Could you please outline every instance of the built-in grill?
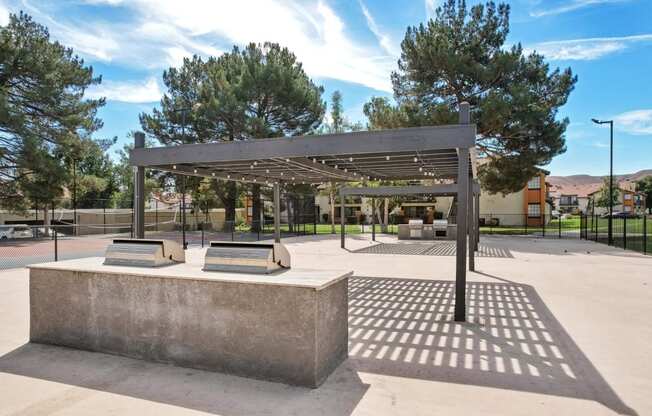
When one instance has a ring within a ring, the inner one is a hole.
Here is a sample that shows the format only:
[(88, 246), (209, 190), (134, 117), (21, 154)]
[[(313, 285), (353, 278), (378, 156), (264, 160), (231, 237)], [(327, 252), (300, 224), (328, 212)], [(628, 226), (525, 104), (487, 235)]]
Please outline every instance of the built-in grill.
[(112, 244), (108, 245), (106, 251), (104, 265), (111, 265), (145, 267), (155, 267), (185, 262), (185, 254), (180, 244), (173, 241), (167, 240), (135, 239), (114, 239)]
[(410, 232), (410, 238), (413, 239), (420, 239), (422, 238), (423, 230), (423, 220), (419, 219), (411, 219), (408, 224)]
[(282, 244), (278, 243), (222, 242), (211, 242), (209, 247), (206, 252), (204, 266), (204, 270), (211, 271), (236, 272), (262, 274), (271, 273), (279, 269), (290, 267), (290, 256), (288, 251)]
[(447, 235), (448, 221), (446, 220), (433, 220), (433, 224), (432, 225), (434, 233), (434, 237), (446, 237)]

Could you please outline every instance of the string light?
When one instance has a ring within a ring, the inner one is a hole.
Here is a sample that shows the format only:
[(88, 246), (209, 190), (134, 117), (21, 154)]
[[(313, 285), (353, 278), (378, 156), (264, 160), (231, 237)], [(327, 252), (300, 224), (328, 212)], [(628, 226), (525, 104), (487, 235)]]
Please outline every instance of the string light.
[(286, 163), (289, 163), (290, 161), (287, 157), (285, 160)]
[(321, 160), (321, 163), (324, 164), (325, 164), (325, 160)]
[(419, 171), (422, 172), (423, 171), (423, 167), (419, 167)]
[(258, 162), (257, 164), (257, 161), (254, 161), (253, 164), (255, 166), (257, 166)]
[(418, 162), (418, 158), (415, 156), (413, 160), (416, 164)]
[(353, 162), (353, 157), (349, 157), (349, 162)]
[(197, 173), (197, 169), (195, 169), (192, 171), (196, 174)]
[(283, 176), (284, 174), (284, 172), (280, 172), (280, 176)]
[(177, 166), (175, 165), (174, 164), (172, 168), (175, 170), (177, 169)]
[(316, 163), (316, 158), (313, 158), (312, 161), (314, 163)]
[(337, 163), (334, 167), (336, 170), (338, 167)]
[(344, 168), (344, 172), (348, 172), (348, 169), (346, 168)]
[(231, 177), (231, 176), (229, 173), (227, 176), (227, 179), (230, 179)]
[(215, 176), (215, 172), (212, 172), (212, 176), (214, 177)]
[(269, 169), (266, 169), (266, 173), (269, 174), (270, 170), (269, 172)]
[(387, 162), (388, 161), (390, 160), (390, 156), (388, 154), (386, 157)]
[(250, 165), (250, 169), (254, 169), (254, 165)]

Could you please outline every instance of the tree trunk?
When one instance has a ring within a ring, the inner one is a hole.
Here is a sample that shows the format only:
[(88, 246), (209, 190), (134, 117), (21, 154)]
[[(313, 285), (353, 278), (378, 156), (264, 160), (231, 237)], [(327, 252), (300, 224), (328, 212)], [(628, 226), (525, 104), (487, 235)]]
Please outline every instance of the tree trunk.
[(260, 222), (261, 203), (260, 192), (260, 185), (256, 184), (251, 185), (252, 209), (252, 215), (251, 232), (257, 232), (261, 229)]
[(384, 213), (383, 224), (381, 228), (384, 233), (386, 233), (388, 229), (389, 213), (389, 198), (385, 198), (384, 201)]
[(43, 208), (43, 214), (44, 236), (49, 236), (49, 228), (51, 224), (51, 220), (47, 204), (45, 204)]
[(335, 190), (333, 186), (333, 183), (331, 183), (330, 186), (329, 194), (330, 210), (331, 230), (331, 234), (335, 234), (336, 233), (335, 222)]
[(227, 191), (222, 199), (225, 209), (225, 218), (227, 229), (228, 231), (234, 226), (235, 222), (236, 204), (236, 200), (237, 190), (235, 182), (229, 182), (226, 186)]

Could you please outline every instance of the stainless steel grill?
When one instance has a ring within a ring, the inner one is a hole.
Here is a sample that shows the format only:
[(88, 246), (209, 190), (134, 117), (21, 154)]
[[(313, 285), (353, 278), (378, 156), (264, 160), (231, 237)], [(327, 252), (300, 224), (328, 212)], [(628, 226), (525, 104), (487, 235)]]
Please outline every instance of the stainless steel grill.
[(408, 224), (410, 232), (410, 238), (416, 239), (420, 239), (422, 238), (423, 230), (423, 220), (419, 219), (411, 219)]
[(204, 266), (204, 270), (211, 271), (236, 272), (262, 274), (271, 273), (279, 269), (290, 267), (290, 256), (285, 246), (279, 243), (223, 242), (211, 242), (209, 247), (206, 252)]
[(166, 240), (134, 239), (114, 239), (112, 243), (107, 247), (104, 264), (111, 265), (145, 267), (157, 267), (181, 262), (185, 262), (185, 252), (177, 242)]
[(433, 224), (432, 225), (434, 233), (434, 237), (446, 237), (447, 235), (448, 221), (446, 220), (433, 220)]

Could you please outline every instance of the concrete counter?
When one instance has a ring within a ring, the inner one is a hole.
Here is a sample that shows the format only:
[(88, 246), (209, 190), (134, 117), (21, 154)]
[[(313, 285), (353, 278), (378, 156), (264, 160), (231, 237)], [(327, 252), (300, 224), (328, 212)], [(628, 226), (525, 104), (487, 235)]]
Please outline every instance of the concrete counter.
[(158, 268), (144, 268), (102, 265), (103, 258), (88, 258), (30, 266), (30, 341), (60, 345), (209, 370), (311, 387), (317, 387), (347, 356), (348, 326), (348, 278), (352, 272), (297, 269), (291, 269), (267, 275), (209, 272), (202, 271), (200, 264), (187, 263)]

